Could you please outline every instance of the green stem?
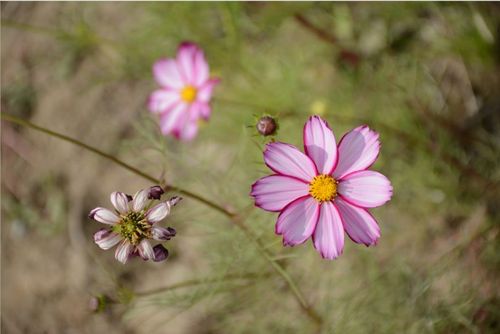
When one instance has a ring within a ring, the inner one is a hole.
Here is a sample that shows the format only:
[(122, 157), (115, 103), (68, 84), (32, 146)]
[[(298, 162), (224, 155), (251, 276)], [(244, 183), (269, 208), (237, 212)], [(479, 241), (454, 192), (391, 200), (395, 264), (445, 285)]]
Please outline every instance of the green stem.
[[(318, 315), (314, 309), (309, 306), (299, 289), (291, 277), (286, 271), (270, 254), (262, 243), (248, 227), (244, 224), (243, 220), (240, 216), (209, 200), (199, 195), (172, 185), (166, 185), (167, 190), (175, 191), (186, 196), (194, 199), (216, 210), (230, 218), (234, 225), (241, 229), (248, 238), (254, 242), (259, 250), (277, 273), (284, 279), (301, 308), (310, 319), (314, 321), (316, 325), (320, 328), (322, 324), (322, 318)], [(112, 161), (130, 171), (154, 183), (158, 182), (157, 178), (145, 173), (113, 156), (86, 144), (78, 140), (42, 127), (12, 115), (2, 113), (1, 118), (7, 121), (31, 128), (49, 135), (74, 144), (90, 151)]]
[(207, 284), (238, 280), (245, 280), (259, 278), (266, 278), (270, 276), (269, 273), (260, 274), (256, 273), (249, 273), (245, 274), (230, 274), (220, 277), (207, 278), (197, 279), (193, 279), (180, 282), (164, 287), (159, 288), (141, 292), (134, 293), (135, 296), (140, 297), (144, 297), (161, 293), (176, 289), (193, 286)]
[[(144, 178), (154, 183), (159, 183), (158, 179), (126, 163), (112, 155), (95, 148), (78, 140), (51, 130), (44, 128), (15, 116), (2, 113), (1, 118), (7, 121), (31, 128), (71, 143), (81, 147), (103, 157)], [(173, 185), (166, 185), (166, 190), (174, 191), (196, 200), (214, 209), (231, 218), (236, 214), (211, 201), (199, 195), (193, 193), (189, 191)]]

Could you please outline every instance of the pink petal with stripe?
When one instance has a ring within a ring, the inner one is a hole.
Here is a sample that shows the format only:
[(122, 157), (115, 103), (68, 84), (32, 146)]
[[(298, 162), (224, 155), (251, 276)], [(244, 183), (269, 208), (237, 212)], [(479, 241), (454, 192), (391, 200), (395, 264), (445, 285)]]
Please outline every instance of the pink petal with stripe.
[(188, 42), (183, 42), (179, 47), (177, 55), (177, 61), (180, 73), (182, 78), (185, 83), (193, 85), (195, 80), (195, 57), (198, 52), (198, 48), (195, 44)]
[(182, 89), (185, 85), (184, 81), (181, 76), (177, 63), (174, 59), (159, 59), (153, 66), (153, 74), (156, 80), (160, 86), (170, 88), (178, 89)]
[(301, 152), (294, 146), (289, 144), (278, 142), (267, 144), (264, 154), (264, 159), (267, 166), (274, 171), (279, 174), (285, 175), (298, 178), (308, 183), (317, 175), (316, 168), (312, 160), (307, 156)]
[(286, 176), (278, 175), (271, 175), (260, 179), (252, 185), (251, 196), (255, 197), (255, 205), (267, 211), (281, 211), (286, 205), (300, 197), (308, 196), (309, 188), (308, 184), (300, 180)]
[(323, 258), (333, 260), (342, 254), (344, 246), (344, 231), (341, 217), (335, 205), (331, 202), (325, 202), (321, 204), (320, 213), (317, 225), (313, 235), (313, 245)]
[(181, 101), (181, 99), (178, 91), (164, 89), (160, 89), (153, 92), (150, 96), (148, 102), (148, 108), (151, 112), (156, 113), (162, 113), (170, 110), (176, 104)]
[(177, 138), (181, 140), (188, 141), (190, 141), (194, 139), (198, 133), (199, 127), (197, 122), (195, 121), (187, 121), (181, 131), (177, 133)]
[(199, 86), (205, 82), (209, 79), (209, 66), (205, 58), (204, 52), (199, 48), (195, 54), (194, 59), (195, 74), (193, 83), (195, 86)]
[(209, 102), (212, 96), (213, 89), (220, 81), (219, 79), (215, 78), (213, 78), (203, 83), (202, 85), (197, 92), (197, 93), (196, 97), (197, 101), (205, 102)]
[(338, 192), (345, 200), (354, 205), (367, 208), (378, 207), (389, 201), (392, 195), (392, 187), (390, 181), (383, 175), (374, 171), (360, 171), (349, 174), (339, 181), (338, 188)]
[(283, 235), (283, 244), (286, 246), (293, 246), (305, 242), (313, 233), (317, 223), (319, 214), (319, 205), (317, 201), (311, 197), (307, 196), (296, 200), (287, 205), (279, 215), (275, 228), (276, 233)]
[(338, 147), (339, 160), (333, 174), (336, 179), (339, 179), (348, 174), (357, 171), (366, 169), (374, 163), (378, 156), (380, 148), (379, 134), (373, 131), (368, 126), (360, 126), (347, 133), (341, 140)]
[(187, 112), (189, 106), (183, 102), (180, 102), (174, 106), (169, 112), (162, 114), (160, 118), (160, 122), (161, 132), (166, 135), (170, 134), (175, 128), (180, 128), (185, 123), (181, 123), (185, 115), (183, 114)]
[(111, 248), (116, 245), (116, 244), (122, 240), (121, 236), (115, 233), (105, 229), (101, 229), (94, 234), (94, 240), (95, 242), (101, 249), (106, 250)]
[(318, 116), (312, 116), (306, 123), (303, 131), (304, 149), (306, 154), (315, 162), (317, 169), (320, 174), (331, 174), (331, 173), (337, 162), (337, 148), (335, 138), (333, 133), (326, 122)]
[(335, 203), (342, 218), (344, 229), (352, 240), (357, 243), (364, 244), (367, 246), (375, 245), (380, 237), (380, 229), (375, 219), (367, 210), (351, 205), (340, 198), (336, 198)]

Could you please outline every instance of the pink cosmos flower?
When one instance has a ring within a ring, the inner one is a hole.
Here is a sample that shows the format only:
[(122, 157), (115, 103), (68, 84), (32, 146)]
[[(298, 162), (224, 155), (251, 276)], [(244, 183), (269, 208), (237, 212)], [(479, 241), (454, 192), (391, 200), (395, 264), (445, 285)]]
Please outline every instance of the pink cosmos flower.
[(256, 206), (271, 212), (280, 212), (275, 228), (276, 233), (283, 236), (284, 246), (292, 246), (303, 243), (311, 236), (315, 248), (325, 259), (334, 259), (342, 254), (344, 246), (344, 230), (353, 241), (368, 246), (376, 244), (380, 236), (379, 226), (367, 209), (380, 206), (389, 201), (392, 195), (392, 187), (390, 181), (383, 175), (374, 171), (367, 170), (375, 161), (378, 156), (380, 147), (379, 135), (365, 126), (360, 126), (347, 133), (337, 145), (333, 132), (325, 121), (317, 116), (312, 116), (305, 125), (303, 135), (305, 154), (290, 144), (275, 142), (268, 144), (264, 153), (265, 163), (275, 174), (261, 178), (253, 184), (251, 194), (254, 198)]
[(209, 67), (202, 50), (196, 44), (185, 42), (180, 45), (175, 59), (160, 59), (153, 65), (153, 74), (156, 81), (161, 87), (150, 95), (148, 105), (151, 112), (159, 114), (161, 131), (165, 135), (174, 135), (177, 139), (190, 140), (196, 136), (198, 129), (198, 119), (208, 120), (212, 110), (209, 104), (212, 94), (212, 90), (219, 81), (218, 78), (209, 77)]
[(88, 217), (110, 227), (101, 229), (94, 234), (94, 241), (100, 248), (107, 250), (118, 244), (115, 253), (115, 258), (124, 264), (132, 257), (138, 255), (144, 260), (163, 261), (168, 257), (168, 250), (160, 243), (153, 248), (149, 240), (167, 241), (174, 237), (177, 232), (171, 227), (164, 228), (157, 225), (169, 214), (172, 206), (176, 205), (182, 198), (174, 197), (169, 200), (153, 206), (154, 200), (159, 200), (163, 192), (161, 186), (155, 186), (148, 189), (138, 191), (133, 197), (121, 192), (113, 192), (110, 197), (112, 203), (115, 208), (115, 212), (101, 207), (93, 209)]

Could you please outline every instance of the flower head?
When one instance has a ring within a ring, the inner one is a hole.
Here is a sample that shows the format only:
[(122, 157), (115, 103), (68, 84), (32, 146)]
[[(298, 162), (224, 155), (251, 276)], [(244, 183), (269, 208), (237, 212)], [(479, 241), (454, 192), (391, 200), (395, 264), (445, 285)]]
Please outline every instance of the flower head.
[(265, 163), (275, 174), (261, 178), (253, 184), (251, 194), (254, 198), (256, 206), (271, 212), (280, 212), (275, 228), (276, 233), (283, 236), (283, 245), (290, 246), (300, 244), (312, 237), (314, 246), (324, 259), (334, 259), (342, 254), (344, 246), (344, 230), (354, 242), (370, 246), (376, 244), (380, 236), (380, 230), (376, 221), (367, 209), (380, 206), (389, 201), (392, 195), (392, 187), (390, 181), (383, 175), (377, 172), (368, 170), (378, 157), (380, 146), (378, 134), (364, 125), (350, 131), (343, 137), (337, 146), (333, 132), (325, 121), (318, 116), (312, 116), (305, 125), (303, 133), (305, 155), (293, 145), (277, 142), (268, 144), (264, 153)]
[(264, 136), (270, 136), (275, 135), (278, 129), (278, 125), (274, 117), (268, 116), (264, 116), (260, 118), (259, 118), (256, 125), (256, 130), (257, 128), (258, 133)]
[(149, 240), (167, 241), (174, 237), (177, 232), (171, 227), (164, 228), (157, 225), (170, 213), (171, 207), (177, 204), (181, 198), (174, 197), (167, 201), (161, 202), (153, 206), (154, 200), (159, 199), (163, 190), (158, 186), (147, 189), (140, 190), (132, 197), (121, 192), (113, 192), (110, 197), (112, 203), (115, 208), (115, 212), (101, 207), (93, 209), (89, 214), (90, 218), (110, 226), (101, 229), (94, 234), (94, 241), (100, 248), (107, 250), (118, 244), (115, 253), (115, 258), (122, 263), (126, 263), (130, 257), (138, 255), (145, 260), (162, 261), (168, 257), (168, 251), (160, 244), (152, 247)]
[(161, 87), (150, 95), (148, 106), (151, 112), (159, 114), (161, 131), (165, 135), (172, 135), (181, 140), (192, 140), (198, 132), (198, 123), (200, 119), (208, 120), (211, 113), (210, 101), (213, 89), (220, 79), (209, 77), (209, 67), (202, 50), (195, 43), (185, 42), (180, 45), (175, 59), (160, 59), (153, 65), (153, 74), (156, 81)]

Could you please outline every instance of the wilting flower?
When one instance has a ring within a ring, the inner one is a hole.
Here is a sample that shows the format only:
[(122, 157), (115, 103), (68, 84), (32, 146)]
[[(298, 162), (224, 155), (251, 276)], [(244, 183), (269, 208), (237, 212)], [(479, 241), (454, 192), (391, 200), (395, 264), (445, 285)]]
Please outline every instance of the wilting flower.
[(148, 103), (150, 111), (159, 114), (161, 131), (165, 135), (173, 134), (177, 139), (188, 140), (192, 139), (197, 135), (199, 119), (209, 120), (211, 109), (209, 104), (214, 86), (218, 83), (219, 79), (209, 77), (209, 67), (202, 50), (195, 44), (186, 41), (179, 46), (176, 59), (160, 59), (153, 65), (153, 72), (155, 79), (161, 88), (152, 93)]
[(115, 208), (115, 212), (99, 206), (90, 212), (89, 217), (111, 227), (101, 229), (94, 234), (94, 241), (100, 248), (107, 250), (118, 244), (115, 253), (115, 258), (122, 263), (126, 263), (130, 257), (138, 255), (144, 260), (163, 261), (168, 257), (168, 251), (160, 243), (153, 248), (149, 240), (167, 241), (174, 237), (177, 232), (171, 227), (164, 228), (157, 225), (170, 213), (171, 207), (176, 205), (182, 198), (174, 197), (167, 201), (161, 202), (153, 206), (155, 199), (159, 199), (163, 191), (159, 185), (148, 189), (140, 190), (132, 197), (121, 192), (113, 192), (110, 197), (112, 203)]
[(314, 246), (323, 258), (334, 259), (342, 254), (344, 246), (344, 230), (353, 241), (368, 246), (376, 244), (380, 236), (380, 230), (376, 221), (367, 209), (380, 206), (389, 201), (392, 195), (392, 187), (390, 181), (383, 175), (374, 171), (367, 170), (375, 161), (378, 156), (380, 147), (379, 135), (364, 125), (350, 131), (342, 138), (337, 147), (334, 135), (326, 122), (318, 116), (312, 116), (305, 125), (303, 135), (305, 155), (294, 146), (285, 143), (277, 142), (268, 144), (264, 153), (265, 164), (276, 174), (261, 178), (253, 184), (251, 193), (257, 206), (267, 211), (280, 212), (275, 228), (276, 233), (283, 236), (284, 246), (292, 246), (303, 243), (312, 236)]

